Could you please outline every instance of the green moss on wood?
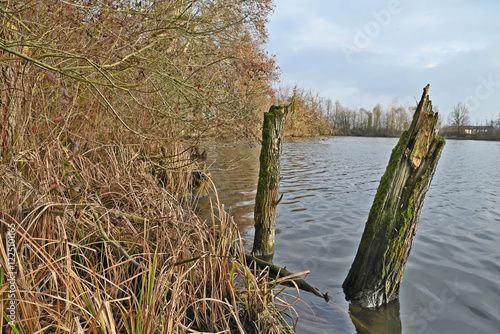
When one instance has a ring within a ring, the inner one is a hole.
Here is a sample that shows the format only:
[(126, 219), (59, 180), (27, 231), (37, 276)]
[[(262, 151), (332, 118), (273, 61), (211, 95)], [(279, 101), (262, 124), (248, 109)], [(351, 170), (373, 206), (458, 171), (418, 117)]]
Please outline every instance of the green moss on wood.
[(343, 286), (347, 299), (360, 303), (366, 306), (377, 306), (397, 298), (401, 282), (425, 196), (435, 171), (440, 155), (445, 143), (444, 139), (437, 136), (436, 127), (438, 114), (432, 111), (432, 105), (428, 97), (428, 87), (426, 87), (420, 103), (410, 127), (407, 131), (403, 133), (392, 153), (386, 171), (382, 177), (376, 194), (354, 262)]
[(286, 117), (290, 106), (272, 106), (268, 112), (264, 114), (261, 155), (260, 153), (260, 162), (259, 179), (258, 181), (254, 215), (255, 221), (255, 234), (253, 250), (255, 255), (269, 255), (274, 253), (274, 244), (275, 228), (277, 212), (277, 205), (279, 202), (279, 188), (281, 169), (282, 140), (283, 136)]

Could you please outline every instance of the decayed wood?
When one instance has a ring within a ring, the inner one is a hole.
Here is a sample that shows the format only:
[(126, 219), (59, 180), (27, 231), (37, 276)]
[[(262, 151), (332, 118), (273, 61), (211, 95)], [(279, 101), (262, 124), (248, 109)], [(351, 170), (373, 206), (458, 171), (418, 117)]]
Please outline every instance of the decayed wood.
[(380, 182), (354, 262), (343, 284), (346, 299), (360, 304), (366, 307), (375, 307), (385, 304), (398, 297), (401, 282), (414, 237), (416, 233), (417, 225), (426, 194), (436, 169), (445, 141), (443, 137), (438, 136), (436, 126), (439, 117), (432, 109), (432, 104), (428, 97), (429, 84), (424, 91), (410, 127), (401, 137), (391, 156), (387, 169)]
[(272, 106), (268, 112), (264, 113), (264, 117), (262, 139), (262, 146), (260, 156), (260, 170), (256, 196), (254, 213), (255, 225), (255, 235), (252, 253), (257, 256), (262, 256), (267, 257), (274, 254), (275, 232), (275, 228), (277, 215), (277, 207), (281, 199), (279, 197), (279, 189), (281, 170), (281, 160), (283, 141), (283, 136), (286, 116), (294, 103), (288, 106)]
[[(297, 287), (301, 290), (313, 293), (315, 295), (324, 299), (327, 303), (330, 298), (329, 292), (324, 294), (320, 292), (317, 288), (312, 286), (308, 282), (303, 279), (298, 277), (298, 275), (293, 273), (289, 271), (284, 268), (278, 266), (271, 263), (255, 257), (249, 254), (245, 254), (246, 260), (250, 267), (252, 262), (255, 262), (257, 266), (263, 270), (266, 268), (269, 268), (269, 272), (271, 276), (279, 281), (279, 285), (280, 284), (293, 287)], [(284, 280), (279, 280), (280, 278), (289, 278)]]

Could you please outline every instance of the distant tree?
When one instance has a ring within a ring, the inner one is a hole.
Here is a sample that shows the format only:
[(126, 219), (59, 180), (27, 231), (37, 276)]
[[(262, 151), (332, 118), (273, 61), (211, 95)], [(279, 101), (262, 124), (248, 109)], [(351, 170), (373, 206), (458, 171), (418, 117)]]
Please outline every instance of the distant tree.
[(363, 117), (362, 128), (368, 132), (369, 132), (372, 130), (373, 122), (373, 116), (371, 112), (363, 108), (362, 107), (359, 111), (362, 116), (360, 117)]
[(381, 120), (382, 112), (383, 110), (381, 105), (379, 104), (377, 104), (373, 109), (373, 125), (376, 133), (377, 132), (378, 132), (381, 126)]
[(291, 103), (291, 97), (295, 95), (295, 109), (287, 116), (287, 124), (285, 127), (285, 136), (305, 136), (328, 135), (332, 134), (334, 119), (334, 106), (330, 98), (327, 100), (319, 95), (319, 93), (311, 89), (306, 89), (296, 86), (292, 89), (291, 87), (279, 87), (276, 91), (276, 96), (275, 103), (281, 105)]
[(461, 132), (461, 128), (465, 126), (470, 125), (470, 120), (469, 111), (467, 107), (464, 103), (460, 102), (459, 101), (454, 107), (453, 111), (449, 114), (448, 119), (449, 125), (457, 128), (457, 133), (459, 136)]
[(334, 106), (333, 102), (329, 97), (327, 100), (326, 98), (324, 109), (325, 107), (325, 113), (330, 123), (334, 123), (334, 115), (333, 110), (334, 112)]
[(397, 129), (400, 133), (401, 132), (407, 129), (409, 125), (409, 123), (411, 119), (411, 115), (408, 115), (408, 114), (406, 110), (403, 106), (399, 106), (396, 111), (397, 111), (397, 119), (398, 117), (397, 124)]
[(342, 130), (340, 131), (344, 134), (349, 134), (351, 127), (352, 116), (352, 112), (348, 107), (342, 106), (339, 100), (336, 100), (334, 110), (334, 123), (337, 129)]

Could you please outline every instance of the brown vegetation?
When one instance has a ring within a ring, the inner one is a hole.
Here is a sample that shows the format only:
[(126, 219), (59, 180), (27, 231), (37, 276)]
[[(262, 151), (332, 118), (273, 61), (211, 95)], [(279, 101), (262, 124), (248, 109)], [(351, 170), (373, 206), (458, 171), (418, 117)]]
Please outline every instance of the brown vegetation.
[(6, 316), (0, 319), (0, 330), (7, 333), (65, 332), (90, 333), (184, 333), (196, 331), (213, 332), (277, 332), (284, 331), (281, 313), (288, 305), (280, 305), (265, 272), (259, 273), (247, 266), (234, 224), (217, 202), (211, 220), (203, 221), (192, 212), (196, 197), (202, 193), (196, 176), (203, 174), (190, 154), (202, 138), (224, 136), (236, 130), (246, 137), (259, 129), (258, 112), (267, 102), (271, 83), (279, 73), (272, 58), (259, 48), (267, 37), (266, 24), (273, 1), (210, 0), (154, 1), (3, 1), (0, 10), (0, 108), (2, 115), (0, 179), (0, 226), (3, 236), (12, 228), (16, 261), (9, 264), (10, 250), (3, 237), (0, 258), (1, 312), (15, 300), (17, 318), (14, 322)]
[[(148, 171), (150, 164), (142, 160), (134, 151), (118, 146), (101, 147), (76, 155), (56, 141), (18, 160), (18, 168), (2, 169), (2, 179), (5, 183), (1, 196), (2, 203), (12, 210), (2, 210), (3, 231), (10, 223), (15, 225), (17, 258), (15, 270), (17, 320), (14, 327), (8, 325), (5, 318), (2, 324), (4, 332), (33, 333), (37, 332), (134, 333), (180, 333), (192, 330), (218, 332), (226, 329), (269, 332), (276, 331), (278, 310), (274, 303), (274, 297), (264, 278), (258, 279), (239, 256), (243, 250), (237, 242), (233, 223), (220, 205), (211, 222), (203, 222), (173, 197), (187, 194), (168, 191)], [(4, 270), (0, 279), (4, 285), (9, 276), (7, 252), (4, 247), (0, 261)], [(177, 188), (189, 189), (190, 177), (187, 171), (179, 171)], [(237, 285), (237, 280), (249, 285)], [(48, 186), (46, 180), (54, 180)]]
[[(18, 167), (3, 168), (1, 177), (5, 184), (0, 199), (9, 210), (2, 210), (2, 227), (4, 232), (9, 224), (15, 225), (17, 258), (15, 270), (17, 320), (11, 328), (5, 318), (2, 324), (3, 332), (33, 333), (37, 332), (134, 333), (182, 333), (191, 330), (217, 332), (230, 329), (236, 332), (278, 332), (280, 322), (275, 320), (279, 315), (274, 296), (264, 275), (257, 278), (241, 258), (242, 248), (235, 238), (234, 224), (219, 205), (210, 222), (203, 222), (174, 198), (188, 193), (175, 193), (166, 189), (149, 172), (150, 164), (128, 148), (117, 146), (101, 147), (76, 155), (57, 141), (18, 159)], [(7, 252), (3, 246), (0, 261), (4, 269), (0, 279), (4, 285), (9, 276)], [(176, 177), (178, 189), (190, 187), (190, 175), (185, 169)], [(54, 180), (48, 186), (46, 180)], [(9, 300), (4, 298), (2, 306)]]
[(295, 95), (295, 107), (287, 117), (285, 128), (285, 137), (304, 137), (329, 136), (335, 134), (334, 127), (328, 119), (323, 106), (324, 99), (312, 90), (308, 90), (300, 88), (281, 87), (277, 93), (277, 105), (291, 104), (291, 97)]

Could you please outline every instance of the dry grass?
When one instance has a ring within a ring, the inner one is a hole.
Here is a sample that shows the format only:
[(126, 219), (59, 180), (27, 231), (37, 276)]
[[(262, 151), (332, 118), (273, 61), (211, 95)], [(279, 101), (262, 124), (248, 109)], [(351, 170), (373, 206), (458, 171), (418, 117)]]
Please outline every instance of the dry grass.
[(5, 312), (8, 304), (8, 257), (5, 237), (2, 238), (0, 279), (2, 294), (0, 328), (5, 333), (273, 333), (288, 332), (280, 312), (287, 308), (286, 304), (279, 307), (266, 273), (249, 268), (239, 256), (243, 249), (232, 220), (224, 211), (221, 203), (215, 203), (211, 222), (201, 221), (186, 204), (192, 196), (192, 179), (194, 164), (184, 168), (165, 167), (170, 183), (159, 182), (152, 171), (160, 164), (143, 157), (132, 147), (102, 146), (79, 152), (56, 141), (45, 143), (42, 149), (23, 152), (15, 157), (14, 162), (0, 170), (2, 185), (0, 193), (2, 237), (6, 235), (8, 225), (15, 224), (17, 261), (15, 267), (15, 294), (17, 317), (14, 326), (9, 325)]
[[(221, 136), (227, 132), (249, 135), (258, 129), (258, 120), (253, 112), (268, 104), (269, 81), (275, 77), (274, 61), (252, 48), (247, 50), (249, 39), (234, 39), (235, 45), (207, 53), (207, 44), (218, 49), (221, 38), (229, 40), (251, 26), (239, 18), (243, 9), (251, 11), (258, 23), (269, 13), (268, 4), (254, 14), (252, 1), (242, 7), (237, 2), (200, 16), (202, 21), (192, 21), (190, 2), (164, 1), (147, 2), (152, 11), (129, 10), (125, 16), (117, 2), (69, 1), (7, 1), (1, 13), (0, 38), (0, 103), (2, 118), (0, 142), (0, 230), (2, 237), (0, 253), (0, 332), (13, 333), (233, 333), (253, 332), (272, 333), (284, 331), (279, 311), (288, 305), (279, 306), (265, 273), (247, 267), (238, 255), (243, 251), (233, 222), (220, 203), (214, 203), (212, 218), (206, 223), (192, 211), (198, 196), (207, 191), (198, 185), (206, 176), (191, 159), (191, 145), (197, 145), (202, 137)], [(16, 265), (10, 270), (8, 240), (9, 226), (14, 226)], [(15, 287), (16, 322), (10, 326), (7, 310), (11, 287)], [(186, 32), (184, 22), (193, 22), (193, 40), (185, 45), (181, 38)], [(200, 29), (213, 31), (213, 36), (195, 33)], [(10, 272), (15, 271), (15, 285), (9, 285)], [(222, 23), (228, 20), (226, 29), (212, 29)], [(247, 63), (256, 65), (249, 75)], [(245, 51), (241, 60), (233, 54)], [(260, 71), (266, 77), (255, 76)]]

